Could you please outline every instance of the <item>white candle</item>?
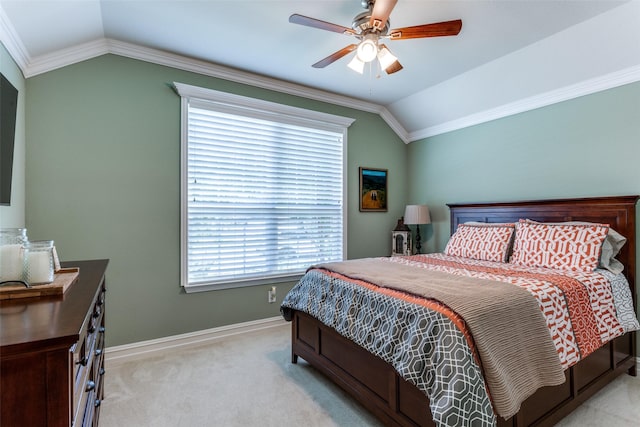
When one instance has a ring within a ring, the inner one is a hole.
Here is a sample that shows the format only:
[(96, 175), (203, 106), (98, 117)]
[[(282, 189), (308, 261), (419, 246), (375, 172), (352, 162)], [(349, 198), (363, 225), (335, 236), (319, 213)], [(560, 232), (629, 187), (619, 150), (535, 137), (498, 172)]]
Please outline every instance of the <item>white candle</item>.
[(18, 244), (0, 245), (0, 282), (5, 281), (11, 281), (22, 280), (23, 270), (23, 250), (22, 245)]
[(27, 258), (27, 282), (31, 284), (44, 283), (49, 283), (53, 281), (53, 271), (51, 261), (51, 255), (50, 251), (29, 251)]

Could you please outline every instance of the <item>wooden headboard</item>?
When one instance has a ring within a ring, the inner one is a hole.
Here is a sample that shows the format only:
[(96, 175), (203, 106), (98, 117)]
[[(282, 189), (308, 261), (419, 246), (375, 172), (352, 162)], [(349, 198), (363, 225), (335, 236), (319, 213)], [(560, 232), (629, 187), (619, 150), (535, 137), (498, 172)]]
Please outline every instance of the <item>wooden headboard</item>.
[(636, 294), (636, 220), (635, 207), (639, 196), (622, 196), (587, 198), (545, 200), (512, 202), (456, 204), (449, 204), (451, 219), (451, 234), (455, 231), (459, 224), (470, 221), (495, 222), (516, 222), (521, 218), (544, 222), (585, 221), (609, 224), (614, 229), (627, 238), (627, 241), (616, 258), (625, 265), (624, 272), (629, 282), (635, 307), (637, 303)]

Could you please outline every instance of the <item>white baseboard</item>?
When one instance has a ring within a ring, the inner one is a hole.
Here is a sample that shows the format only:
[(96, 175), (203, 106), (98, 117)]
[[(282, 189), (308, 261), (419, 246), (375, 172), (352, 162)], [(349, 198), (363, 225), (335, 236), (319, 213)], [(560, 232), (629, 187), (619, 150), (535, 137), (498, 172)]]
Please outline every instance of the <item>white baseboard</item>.
[(147, 356), (151, 353), (160, 352), (179, 347), (186, 347), (214, 341), (226, 337), (260, 330), (268, 328), (282, 326), (288, 323), (280, 316), (269, 318), (235, 324), (204, 330), (139, 342), (117, 346), (109, 347), (105, 348), (105, 361), (108, 363), (119, 363), (135, 359), (141, 356)]
[[(105, 348), (105, 360), (109, 363), (118, 363), (149, 355), (149, 353), (160, 352), (179, 347), (186, 347), (213, 341), (226, 337), (260, 330), (268, 328), (282, 326), (288, 323), (280, 316), (235, 324), (188, 333), (112, 347)], [(636, 364), (640, 368), (640, 357), (636, 357)]]

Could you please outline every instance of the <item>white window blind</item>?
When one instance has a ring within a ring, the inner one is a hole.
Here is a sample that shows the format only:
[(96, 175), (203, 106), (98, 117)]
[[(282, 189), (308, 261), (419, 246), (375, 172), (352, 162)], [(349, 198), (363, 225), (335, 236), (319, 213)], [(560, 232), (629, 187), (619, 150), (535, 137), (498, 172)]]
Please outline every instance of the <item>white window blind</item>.
[(274, 113), (274, 104), (251, 100), (250, 106), (237, 103), (247, 99), (224, 94), (225, 100), (213, 102), (191, 96), (183, 104), (186, 114), (183, 148), (183, 226), (183, 282), (184, 287), (212, 289), (288, 280), (298, 276), (314, 263), (343, 260), (345, 247), (344, 188), (344, 160), (346, 127), (302, 117), (298, 109), (279, 105)]

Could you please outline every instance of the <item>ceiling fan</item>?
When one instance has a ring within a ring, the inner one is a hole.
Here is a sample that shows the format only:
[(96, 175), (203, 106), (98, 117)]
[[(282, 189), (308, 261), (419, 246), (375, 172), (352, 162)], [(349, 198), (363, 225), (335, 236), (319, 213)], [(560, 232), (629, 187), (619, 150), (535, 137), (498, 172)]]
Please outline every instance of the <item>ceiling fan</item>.
[(367, 10), (355, 16), (350, 28), (297, 14), (292, 14), (289, 18), (289, 22), (302, 25), (352, 36), (360, 41), (356, 44), (351, 44), (343, 48), (312, 65), (315, 68), (324, 68), (339, 59), (356, 50), (356, 54), (348, 65), (352, 69), (362, 74), (366, 63), (370, 62), (377, 58), (382, 68), (389, 74), (395, 73), (403, 68), (396, 57), (392, 54), (385, 44), (379, 42), (382, 39), (399, 40), (417, 38), (452, 36), (456, 35), (460, 32), (462, 25), (462, 20), (456, 20), (420, 25), (389, 30), (389, 17), (398, 0), (361, 0), (362, 6)]

